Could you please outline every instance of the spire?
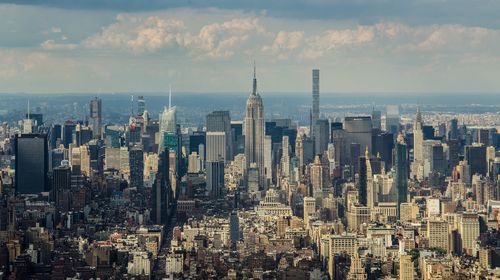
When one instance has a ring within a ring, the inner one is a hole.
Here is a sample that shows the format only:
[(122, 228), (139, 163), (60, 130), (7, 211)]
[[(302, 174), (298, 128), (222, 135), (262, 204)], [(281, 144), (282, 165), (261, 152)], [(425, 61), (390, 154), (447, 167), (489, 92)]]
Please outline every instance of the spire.
[(254, 71), (253, 84), (253, 88), (252, 95), (257, 95), (257, 85), (256, 72), (255, 59), (254, 62)]
[(169, 83), (169, 103), (168, 108), (170, 111), (171, 107), (171, 97), (172, 93), (171, 86)]
[(28, 98), (28, 106), (27, 115), (27, 119), (30, 119), (30, 102)]

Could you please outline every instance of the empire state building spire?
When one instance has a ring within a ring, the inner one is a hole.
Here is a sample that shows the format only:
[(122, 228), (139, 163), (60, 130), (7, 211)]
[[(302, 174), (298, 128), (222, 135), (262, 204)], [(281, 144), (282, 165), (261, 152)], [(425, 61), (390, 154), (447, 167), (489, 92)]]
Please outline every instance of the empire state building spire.
[(257, 86), (256, 71), (255, 60), (254, 63), (254, 71), (253, 84), (253, 88), (252, 95), (257, 95)]
[(253, 90), (247, 100), (246, 106), (245, 123), (245, 150), (246, 166), (247, 170), (254, 165), (258, 171), (259, 183), (259, 189), (265, 189), (265, 177), (266, 171), (264, 168), (264, 109), (261, 96), (257, 92), (257, 81), (256, 77), (255, 64), (254, 65)]

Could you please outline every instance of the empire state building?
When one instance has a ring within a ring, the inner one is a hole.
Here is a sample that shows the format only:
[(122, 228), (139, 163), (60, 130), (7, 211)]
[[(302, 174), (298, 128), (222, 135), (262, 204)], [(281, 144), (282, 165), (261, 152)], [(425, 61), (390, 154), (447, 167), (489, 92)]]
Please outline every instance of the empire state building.
[(245, 153), (247, 170), (252, 166), (256, 166), (258, 170), (259, 182), (259, 189), (265, 189), (264, 182), (265, 175), (264, 164), (264, 111), (262, 99), (257, 92), (257, 82), (254, 64), (254, 69), (253, 90), (247, 100), (246, 106), (245, 127)]

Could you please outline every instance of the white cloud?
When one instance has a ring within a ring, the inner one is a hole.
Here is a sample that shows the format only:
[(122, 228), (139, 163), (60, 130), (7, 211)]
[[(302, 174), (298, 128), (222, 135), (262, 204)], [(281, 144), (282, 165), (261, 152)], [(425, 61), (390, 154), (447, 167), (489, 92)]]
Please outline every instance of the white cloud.
[[(54, 40), (47, 40), (40, 44), (40, 46), (45, 50), (72, 50), (77, 48), (79, 46), (76, 44), (70, 44), (62, 43), (58, 43)], [(63, 40), (65, 40), (64, 37)]]
[(213, 23), (202, 26), (197, 33), (194, 34), (187, 28), (182, 20), (167, 19), (157, 16), (151, 16), (144, 18), (124, 14), (117, 17), (117, 22), (103, 29), (102, 32), (86, 40), (85, 46), (89, 48), (118, 48), (132, 51), (139, 54), (145, 52), (152, 52), (171, 47), (176, 47), (182, 49), (191, 55), (198, 56), (203, 56), (212, 58), (229, 57), (233, 55), (239, 44), (247, 40), (249, 36), (264, 32), (264, 28), (259, 23), (258, 19), (254, 18), (237, 18), (220, 23)]
[(372, 26), (359, 26), (355, 29), (346, 29), (338, 30), (334, 29), (325, 31), (320, 35), (311, 37), (306, 39), (307, 43), (301, 57), (314, 59), (323, 56), (329, 51), (343, 46), (358, 45), (369, 43), (375, 39), (375, 28)]
[(276, 36), (273, 43), (270, 45), (263, 46), (262, 49), (263, 53), (277, 54), (279, 59), (287, 59), (292, 51), (297, 49), (301, 46), (304, 35), (304, 31), (294, 31), (290, 32), (284, 31), (279, 31)]
[(0, 79), (3, 79), (7, 80), (30, 71), (34, 69), (35, 67), (44, 63), (48, 60), (48, 54), (40, 52), (26, 52), (14, 50), (0, 50)]

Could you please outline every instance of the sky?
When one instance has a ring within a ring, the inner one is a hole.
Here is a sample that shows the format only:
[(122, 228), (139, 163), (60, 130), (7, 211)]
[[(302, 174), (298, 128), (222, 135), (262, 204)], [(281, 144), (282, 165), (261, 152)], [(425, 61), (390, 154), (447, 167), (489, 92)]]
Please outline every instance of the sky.
[(258, 0), (248, 1), (222, 0), (47, 0), (24, 0), (16, 1), (0, 0), (0, 93), (97, 93), (132, 92), (151, 93), (168, 91), (169, 85), (177, 92), (250, 92), (252, 84), (253, 61), (256, 61), (259, 92), (309, 92), (311, 88), (311, 69), (320, 68), (321, 89), (323, 93), (347, 92), (353, 94), (366, 92), (404, 94), (423, 93), (499, 93), (500, 84), (500, 1), (494, 0)]

